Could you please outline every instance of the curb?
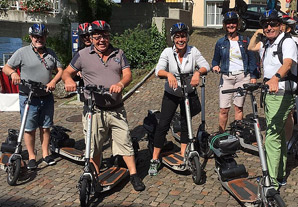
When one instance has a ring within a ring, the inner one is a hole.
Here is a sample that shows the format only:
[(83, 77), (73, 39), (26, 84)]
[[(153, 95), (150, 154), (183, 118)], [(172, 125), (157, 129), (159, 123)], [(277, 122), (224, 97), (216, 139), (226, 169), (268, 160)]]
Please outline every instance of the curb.
[(154, 67), (142, 80), (131, 89), (124, 95), (122, 99), (123, 101), (124, 102), (141, 86), (142, 86), (149, 77), (154, 73), (155, 69)]

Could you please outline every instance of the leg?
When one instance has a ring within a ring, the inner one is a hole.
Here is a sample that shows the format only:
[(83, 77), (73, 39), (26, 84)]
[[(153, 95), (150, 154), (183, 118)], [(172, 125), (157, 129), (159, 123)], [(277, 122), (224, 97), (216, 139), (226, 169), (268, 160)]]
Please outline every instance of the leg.
[(265, 109), (267, 127), (266, 134), (265, 147), (266, 151), (267, 159), (269, 174), (272, 179), (274, 187), (278, 189), (279, 183), (278, 185), (277, 179), (282, 179), (285, 175), (286, 171), (286, 161), (287, 159), (285, 139), (285, 133), (284, 129), (286, 120), (294, 103), (294, 100), (291, 95), (279, 96), (266, 94), (265, 104), (266, 108)]
[(26, 132), (24, 134), (24, 140), (26, 147), (28, 151), (29, 156), (29, 160), (36, 159), (36, 156), (34, 151), (35, 147), (35, 134), (36, 130), (28, 132)]
[(136, 168), (135, 157), (133, 156), (123, 156), (123, 160), (124, 160), (128, 168), (130, 175), (136, 174), (137, 172)]
[(235, 105), (235, 120), (242, 120), (243, 118), (243, 107), (239, 107)]
[(291, 137), (292, 137), (294, 124), (294, 119), (293, 114), (294, 116), (294, 110), (290, 110), (292, 111), (290, 112), (286, 121), (285, 127), (285, 131), (286, 141), (290, 141)]
[(48, 156), (49, 156), (49, 152), (50, 136), (50, 129), (48, 128), (41, 128), (40, 126), (40, 139), (42, 147), (42, 157), (44, 158)]
[(225, 132), (226, 126), (228, 120), (228, 116), (229, 110), (231, 108), (220, 108), (219, 119), (219, 132), (221, 133)]

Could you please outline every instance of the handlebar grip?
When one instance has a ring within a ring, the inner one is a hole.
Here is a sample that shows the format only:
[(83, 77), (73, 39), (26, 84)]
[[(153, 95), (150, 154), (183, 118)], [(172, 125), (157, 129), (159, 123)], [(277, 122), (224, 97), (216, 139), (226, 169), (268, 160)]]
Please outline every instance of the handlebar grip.
[(231, 89), (223, 90), (222, 93), (223, 94), (231, 93), (238, 92), (239, 89), (237, 88), (235, 89)]

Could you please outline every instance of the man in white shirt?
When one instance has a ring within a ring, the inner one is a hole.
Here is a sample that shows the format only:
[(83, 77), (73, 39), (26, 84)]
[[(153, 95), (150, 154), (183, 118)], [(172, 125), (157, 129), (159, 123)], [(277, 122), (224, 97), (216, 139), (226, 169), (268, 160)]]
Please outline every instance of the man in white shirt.
[[(277, 189), (279, 188), (286, 175), (286, 166), (287, 154), (285, 134), (285, 122), (294, 104), (294, 96), (293, 94), (297, 86), (295, 82), (290, 80), (290, 75), (297, 75), (297, 46), (292, 38), (282, 39), (286, 35), (281, 30), (281, 19), (277, 11), (271, 10), (266, 12), (261, 16), (260, 23), (264, 31), (258, 29), (253, 36), (250, 44), (248, 48), (250, 50), (259, 51), (261, 62), (264, 72), (264, 82), (269, 86), (269, 90), (265, 97), (265, 111), (267, 127), (266, 134), (265, 147), (267, 156), (268, 168), (270, 176)], [(282, 41), (282, 61), (280, 61), (277, 50), (279, 42)], [(260, 35), (262, 32), (266, 38), (265, 42), (260, 41)]]

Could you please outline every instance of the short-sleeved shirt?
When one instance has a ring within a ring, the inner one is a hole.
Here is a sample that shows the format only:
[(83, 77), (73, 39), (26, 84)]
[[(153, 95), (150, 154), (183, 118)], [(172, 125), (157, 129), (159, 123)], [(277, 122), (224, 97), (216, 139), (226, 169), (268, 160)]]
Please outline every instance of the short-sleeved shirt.
[[(176, 76), (179, 76), (179, 73), (177, 63), (181, 69), (181, 73), (192, 73), (197, 69), (204, 67), (209, 71), (210, 71), (210, 67), (208, 63), (197, 48), (193, 46), (187, 46), (187, 49), (185, 54), (184, 55), (182, 63), (179, 61), (175, 46), (164, 49), (160, 56), (158, 63), (156, 66), (155, 73), (157, 77), (159, 70), (164, 70), (173, 74)], [(181, 97), (182, 97), (181, 83), (178, 77), (178, 87), (176, 90), (171, 89), (168, 82), (166, 79), (165, 87), (165, 91), (176, 96)], [(187, 91), (190, 92), (192, 91)]]
[[(19, 68), (21, 72), (20, 78), (26, 80), (26, 81), (31, 80), (36, 82), (40, 82), (44, 85), (48, 84), (52, 79), (52, 74), (53, 70), (58, 68), (62, 68), (62, 64), (61, 64), (53, 50), (49, 48), (44, 48), (43, 58), (40, 57), (38, 53), (34, 51), (33, 45), (28, 45), (17, 50), (8, 61), (7, 63), (10, 67), (15, 68)], [(27, 93), (29, 92), (26, 87), (20, 86), (20, 93)]]
[[(273, 55), (275, 51), (276, 53), (278, 44), (284, 36), (284, 33), (281, 33), (271, 45), (268, 40), (266, 43), (264, 48), (262, 41), (261, 44), (261, 48), (259, 51), (260, 56), (263, 61), (264, 77), (265, 78), (271, 79), (279, 69), (282, 65), (280, 62), (277, 54)], [(283, 59), (290, 58), (293, 62), (291, 68), (291, 73), (295, 75), (297, 75), (297, 47), (295, 41), (291, 38), (286, 38), (283, 43), (282, 48)], [(296, 89), (297, 85), (295, 82), (291, 81), (282, 81), (280, 82), (279, 83), (279, 89), (286, 90), (291, 90)]]
[[(91, 46), (83, 49), (78, 52), (71, 61), (70, 65), (73, 69), (77, 71), (81, 71), (85, 87), (89, 84), (100, 85), (104, 86), (105, 88), (109, 88), (113, 85), (117, 83), (121, 80), (122, 72), (123, 69), (130, 68), (130, 66), (122, 50), (115, 48), (110, 44), (112, 51), (105, 63), (103, 59), (95, 52), (93, 44)], [(95, 102), (97, 106), (102, 107), (113, 107), (122, 104), (122, 93), (113, 93), (111, 97), (107, 95), (102, 96), (97, 94), (95, 96)], [(88, 95), (85, 91), (85, 98), (88, 98)]]

